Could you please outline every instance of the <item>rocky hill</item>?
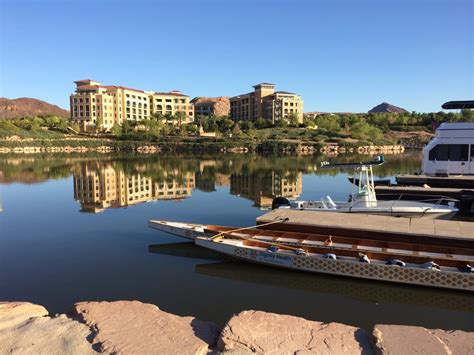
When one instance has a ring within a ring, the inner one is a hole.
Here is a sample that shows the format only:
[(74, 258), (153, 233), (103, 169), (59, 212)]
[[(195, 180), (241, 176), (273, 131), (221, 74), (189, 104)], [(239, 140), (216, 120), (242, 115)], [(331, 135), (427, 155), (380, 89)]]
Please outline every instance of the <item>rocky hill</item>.
[(200, 107), (209, 107), (214, 115), (219, 116), (224, 116), (229, 115), (230, 109), (230, 102), (228, 97), (223, 96), (221, 97), (196, 97), (191, 101), (195, 106), (196, 114), (200, 114)]
[(385, 102), (384, 102), (374, 107), (374, 108), (368, 111), (368, 113), (389, 113), (387, 112), (394, 113), (407, 113), (408, 111), (404, 109)]
[(0, 118), (30, 117), (39, 116), (50, 116), (69, 117), (70, 115), (69, 111), (63, 109), (55, 105), (50, 104), (44, 101), (32, 98), (22, 98), (14, 99), (0, 98)]

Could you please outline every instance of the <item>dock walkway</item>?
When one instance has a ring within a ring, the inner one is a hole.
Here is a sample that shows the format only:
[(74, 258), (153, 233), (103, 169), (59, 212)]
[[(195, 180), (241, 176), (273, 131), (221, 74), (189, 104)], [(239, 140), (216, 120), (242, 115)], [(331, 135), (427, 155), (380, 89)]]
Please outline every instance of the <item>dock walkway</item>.
[(288, 218), (287, 221), (269, 225), (263, 228), (267, 229), (308, 233), (317, 233), (373, 239), (384, 239), (395, 238), (401, 241), (412, 242), (421, 242), (428, 241), (440, 245), (448, 243), (452, 246), (457, 246), (463, 248), (474, 248), (474, 223), (459, 221), (451, 221), (421, 218), (399, 218), (395, 217), (353, 213), (324, 212), (284, 209), (276, 209), (257, 218), (257, 225)]

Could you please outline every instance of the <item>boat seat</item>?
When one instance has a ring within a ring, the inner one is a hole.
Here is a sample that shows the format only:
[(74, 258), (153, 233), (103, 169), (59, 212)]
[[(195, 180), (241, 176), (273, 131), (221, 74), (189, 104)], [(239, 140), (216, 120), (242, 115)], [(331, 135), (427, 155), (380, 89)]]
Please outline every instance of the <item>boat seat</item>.
[(327, 205), (332, 209), (336, 209), (336, 207), (337, 207), (335, 203), (329, 195), (327, 197), (326, 195)]

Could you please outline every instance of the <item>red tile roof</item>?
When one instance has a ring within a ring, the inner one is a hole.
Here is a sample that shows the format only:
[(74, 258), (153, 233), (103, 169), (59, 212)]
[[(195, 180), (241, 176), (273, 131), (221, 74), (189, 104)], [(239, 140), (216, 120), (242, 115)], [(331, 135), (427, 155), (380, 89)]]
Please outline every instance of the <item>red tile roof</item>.
[(174, 96), (185, 97), (190, 97), (187, 95), (183, 94), (179, 92), (156, 92), (153, 94), (160, 95)]
[(143, 93), (145, 93), (145, 91), (137, 89), (130, 88), (121, 86), (112, 86), (108, 85), (110, 86), (100, 86), (107, 89), (121, 89), (133, 91)]

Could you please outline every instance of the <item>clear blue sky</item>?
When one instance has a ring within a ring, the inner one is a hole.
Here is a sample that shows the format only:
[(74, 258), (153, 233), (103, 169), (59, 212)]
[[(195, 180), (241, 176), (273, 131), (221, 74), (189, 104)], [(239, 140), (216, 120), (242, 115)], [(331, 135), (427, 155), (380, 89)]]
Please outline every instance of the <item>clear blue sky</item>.
[(383, 101), (417, 111), (439, 111), (442, 103), (449, 100), (473, 99), (473, 0), (467, 0), (325, 0), (269, 0), (105, 1), (101, 0), (59, 1), (0, 0), (0, 31), (1, 49), (0, 96), (11, 98), (34, 97), (68, 108), (70, 94), (74, 89), (73, 80), (89, 78), (105, 83), (157, 91), (178, 89), (191, 96), (232, 96), (252, 90), (251, 86), (260, 82), (274, 82), (278, 89), (299, 93), (305, 101), (305, 111), (341, 111), (364, 112)]

